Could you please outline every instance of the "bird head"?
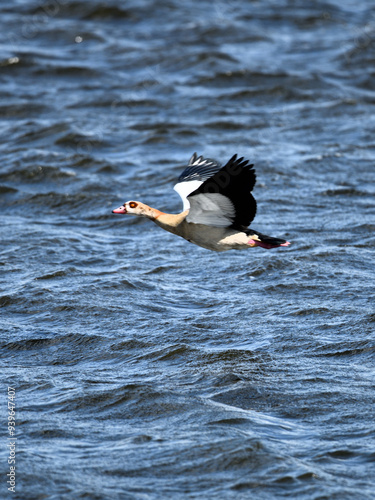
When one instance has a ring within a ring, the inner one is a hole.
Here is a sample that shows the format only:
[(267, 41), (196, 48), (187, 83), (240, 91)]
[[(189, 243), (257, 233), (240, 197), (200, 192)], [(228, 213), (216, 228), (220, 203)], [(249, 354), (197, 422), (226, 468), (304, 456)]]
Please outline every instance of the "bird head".
[(127, 201), (123, 205), (116, 209), (112, 210), (112, 213), (119, 214), (126, 214), (135, 215), (143, 217), (154, 218), (153, 209), (150, 207), (140, 202), (136, 201)]

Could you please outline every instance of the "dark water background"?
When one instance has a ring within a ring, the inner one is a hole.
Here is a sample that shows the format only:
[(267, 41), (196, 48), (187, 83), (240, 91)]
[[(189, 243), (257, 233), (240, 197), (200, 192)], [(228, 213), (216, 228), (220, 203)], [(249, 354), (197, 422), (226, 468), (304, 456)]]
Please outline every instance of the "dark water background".
[[(1, 497), (28, 499), (277, 499), (375, 499), (375, 420), (374, 409), (375, 309), (374, 305), (375, 191), (375, 8), (372, 1), (329, 0), (209, 1), (56, 0), (43, 2), (20, 0), (0, 3), (1, 250), (1, 350), (3, 443), (1, 453)], [(290, 248), (217, 254), (189, 244), (146, 221), (112, 215), (110, 211), (128, 199), (137, 199), (168, 212), (180, 211), (180, 199), (171, 188), (193, 151), (224, 161), (236, 152), (256, 163), (258, 182), (254, 192), (259, 207), (254, 229), (293, 241)], [(16, 494), (7, 493), (6, 402), (8, 384), (16, 387), (17, 443)]]

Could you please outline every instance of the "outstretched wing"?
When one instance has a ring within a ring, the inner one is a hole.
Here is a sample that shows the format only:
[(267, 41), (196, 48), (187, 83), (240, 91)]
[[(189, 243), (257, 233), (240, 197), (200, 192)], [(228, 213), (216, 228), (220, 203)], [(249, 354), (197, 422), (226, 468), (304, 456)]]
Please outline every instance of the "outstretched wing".
[(255, 216), (256, 212), (256, 202), (251, 193), (256, 181), (255, 171), (252, 164), (248, 165), (248, 161), (242, 157), (238, 159), (236, 154), (228, 161), (229, 162), (212, 176), (201, 183), (201, 185), (188, 195), (188, 200), (191, 208), (186, 218), (187, 222), (207, 225), (217, 227), (231, 227), (242, 230), (248, 227)]
[(203, 156), (198, 156), (195, 152), (190, 159), (187, 167), (178, 178), (178, 183), (174, 186), (174, 190), (180, 195), (183, 201), (183, 210), (188, 210), (190, 206), (187, 196), (194, 191), (205, 181), (211, 177), (220, 170), (221, 166), (219, 163), (212, 159), (208, 158), (203, 158)]

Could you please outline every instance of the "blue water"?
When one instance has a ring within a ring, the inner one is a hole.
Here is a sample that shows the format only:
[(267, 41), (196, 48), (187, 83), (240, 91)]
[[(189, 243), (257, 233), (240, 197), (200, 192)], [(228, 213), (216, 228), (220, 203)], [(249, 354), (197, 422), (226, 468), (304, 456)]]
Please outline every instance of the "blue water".
[[(1, 497), (27, 499), (280, 499), (374, 499), (374, 402), (375, 312), (374, 308), (375, 190), (374, 104), (375, 12), (372, 3), (363, 0), (191, 2), (57, 0), (46, 2), (20, 1), (1, 4), (0, 59), (0, 123), (1, 283), (0, 288), (1, 324), (2, 422), (6, 422), (8, 385), (16, 389), (16, 493), (7, 491), (8, 456), (6, 423), (1, 454)], [(223, 163), (236, 153), (254, 162), (258, 176), (254, 194), (259, 206), (253, 229), (292, 241), (289, 248), (212, 253), (164, 231), (146, 220), (112, 215), (111, 210), (133, 198), (170, 213), (182, 210), (173, 186), (194, 150)]]

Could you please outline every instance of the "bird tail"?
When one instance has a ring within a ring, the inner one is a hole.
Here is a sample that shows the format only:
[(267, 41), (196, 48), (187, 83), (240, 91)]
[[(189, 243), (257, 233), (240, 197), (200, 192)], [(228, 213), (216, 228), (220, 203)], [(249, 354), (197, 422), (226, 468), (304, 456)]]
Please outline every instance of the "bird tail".
[(248, 244), (251, 246), (258, 246), (267, 249), (277, 248), (277, 247), (290, 245), (290, 242), (280, 238), (271, 237), (258, 232), (259, 231), (249, 230), (247, 233), (250, 238)]

